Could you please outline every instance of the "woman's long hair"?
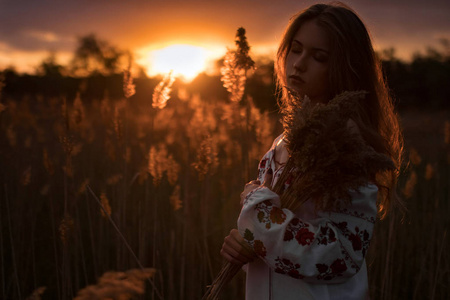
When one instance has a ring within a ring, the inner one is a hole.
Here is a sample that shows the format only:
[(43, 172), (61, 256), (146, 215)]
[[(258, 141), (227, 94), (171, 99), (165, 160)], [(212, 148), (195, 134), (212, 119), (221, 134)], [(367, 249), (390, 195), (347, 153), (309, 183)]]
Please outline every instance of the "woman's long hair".
[(403, 146), (403, 139), (388, 87), (382, 73), (381, 64), (373, 49), (370, 36), (364, 24), (354, 11), (340, 2), (329, 4), (316, 4), (292, 17), (280, 43), (275, 64), (275, 73), (280, 94), (278, 99), (282, 113), (291, 110), (294, 102), (287, 88), (286, 75), (286, 58), (289, 52), (293, 38), (301, 26), (306, 22), (312, 20), (326, 32), (330, 40), (329, 82), (332, 98), (345, 91), (363, 90), (369, 92), (364, 100), (359, 102), (358, 113), (355, 119), (364, 140), (378, 152), (390, 156), (394, 163), (397, 170), (379, 173), (374, 180), (379, 189), (378, 208), (383, 218), (393, 204), (402, 204), (396, 193), (396, 185), (402, 160)]

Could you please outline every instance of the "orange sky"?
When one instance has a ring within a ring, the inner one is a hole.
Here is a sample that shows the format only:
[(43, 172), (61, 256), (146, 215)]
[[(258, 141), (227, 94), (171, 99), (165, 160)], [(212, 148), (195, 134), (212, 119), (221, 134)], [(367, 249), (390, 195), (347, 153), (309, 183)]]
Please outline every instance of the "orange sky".
[[(227, 47), (232, 47), (236, 29), (241, 26), (246, 27), (248, 39), (254, 53), (271, 53), (276, 47), (279, 38), (291, 15), (318, 1), (284, 0), (279, 1), (269, 0), (183, 0), (68, 0), (62, 1), (40, 0), (2, 0), (0, 4), (0, 69), (13, 65), (20, 71), (32, 72), (41, 60), (51, 51), (55, 51), (61, 64), (69, 60), (76, 46), (77, 37), (92, 33), (123, 49), (130, 49), (137, 55), (176, 43), (190, 44), (207, 48), (211, 55), (219, 55), (225, 52)], [(405, 59), (410, 58), (413, 52), (425, 51), (426, 46), (438, 46), (438, 39), (443, 37), (450, 38), (450, 1), (446, 0), (396, 0), (351, 0), (346, 2), (358, 12), (368, 26), (373, 36), (376, 49), (395, 47), (399, 56)]]

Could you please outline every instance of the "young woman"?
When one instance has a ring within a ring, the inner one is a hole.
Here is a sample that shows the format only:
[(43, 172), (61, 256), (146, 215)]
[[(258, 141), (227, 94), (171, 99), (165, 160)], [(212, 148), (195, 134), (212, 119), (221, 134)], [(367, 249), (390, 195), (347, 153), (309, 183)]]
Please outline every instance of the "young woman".
[[(398, 122), (367, 29), (355, 12), (342, 3), (328, 5), (322, 4), (314, 5), (292, 17), (279, 46), (275, 67), (279, 87), (281, 91), (280, 108), (287, 115), (299, 105), (298, 97), (304, 99), (309, 98), (311, 104), (325, 107), (335, 97), (346, 91), (365, 91), (365, 96), (356, 102), (352, 115), (347, 120), (345, 130), (361, 138), (365, 148), (389, 158), (392, 166), (365, 178), (358, 188), (348, 190), (349, 202), (325, 201), (324, 197), (312, 197), (289, 210), (280, 202), (281, 196), (273, 191), (278, 180), (286, 180), (281, 174), (292, 154), (287, 151), (285, 134), (280, 135), (260, 162), (258, 179), (246, 185), (241, 197), (243, 207), (238, 220), (238, 228), (231, 231), (224, 241), (221, 254), (229, 262), (240, 265), (247, 264), (246, 299), (368, 299), (368, 282), (365, 258), (377, 216), (384, 216), (391, 206), (399, 202), (394, 191), (402, 154), (402, 140)], [(296, 191), (299, 199), (309, 191)], [(320, 185), (326, 191), (329, 183), (320, 181)], [(286, 190), (290, 188), (286, 181)]]

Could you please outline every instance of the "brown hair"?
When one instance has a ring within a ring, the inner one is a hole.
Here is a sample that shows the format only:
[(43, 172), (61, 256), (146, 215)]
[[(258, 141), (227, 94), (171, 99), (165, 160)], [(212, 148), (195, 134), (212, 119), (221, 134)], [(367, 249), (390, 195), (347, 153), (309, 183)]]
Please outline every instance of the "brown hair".
[(396, 185), (399, 171), (402, 160), (403, 146), (403, 140), (397, 116), (394, 110), (388, 87), (381, 71), (381, 64), (373, 49), (370, 35), (364, 24), (355, 12), (347, 6), (339, 2), (328, 4), (316, 4), (302, 11), (291, 18), (278, 49), (275, 65), (275, 73), (280, 94), (279, 103), (282, 112), (290, 111), (295, 104), (287, 90), (286, 75), (286, 58), (289, 52), (294, 35), (305, 22), (313, 20), (326, 32), (330, 40), (331, 46), (329, 65), (329, 84), (332, 97), (346, 91), (363, 90), (369, 92), (364, 100), (359, 102), (358, 112), (355, 121), (365, 141), (378, 152), (388, 155), (393, 161), (396, 167), (396, 171), (389, 171), (378, 174), (374, 180), (379, 189), (378, 206), (382, 217), (384, 217), (392, 204), (402, 204), (396, 193)]

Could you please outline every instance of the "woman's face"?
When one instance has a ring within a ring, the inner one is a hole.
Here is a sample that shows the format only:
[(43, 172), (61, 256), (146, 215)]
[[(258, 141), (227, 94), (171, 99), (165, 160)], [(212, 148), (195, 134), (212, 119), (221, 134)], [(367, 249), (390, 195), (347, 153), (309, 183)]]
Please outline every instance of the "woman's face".
[(287, 87), (299, 93), (302, 97), (306, 95), (314, 102), (325, 102), (329, 100), (330, 96), (330, 87), (328, 74), (329, 68), (329, 60), (330, 48), (328, 36), (324, 30), (316, 24), (316, 20), (312, 20), (306, 22), (302, 25), (294, 36), (286, 60), (286, 75)]

